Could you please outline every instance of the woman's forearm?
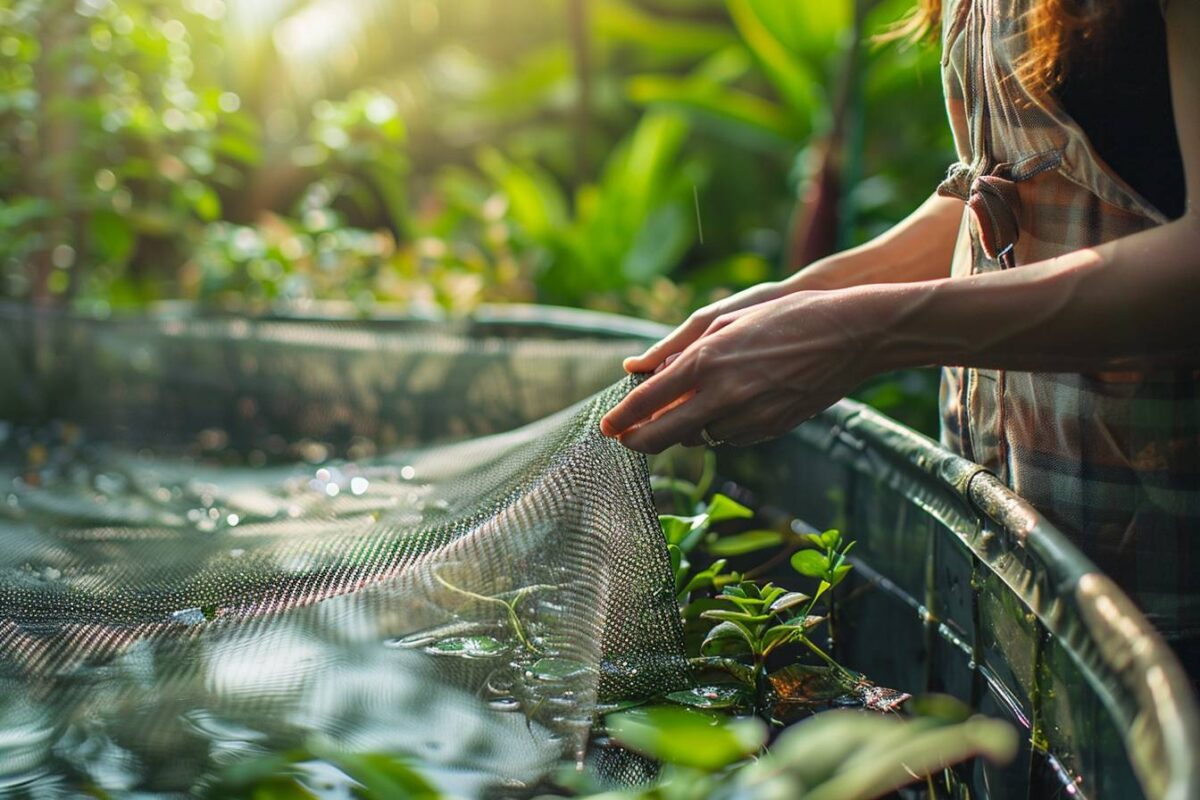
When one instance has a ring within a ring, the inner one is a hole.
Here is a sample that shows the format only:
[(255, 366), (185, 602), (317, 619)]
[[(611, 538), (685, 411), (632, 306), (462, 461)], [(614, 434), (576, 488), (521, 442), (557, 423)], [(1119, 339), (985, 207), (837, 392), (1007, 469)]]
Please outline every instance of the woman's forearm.
[(948, 276), (954, 247), (963, 216), (964, 205), (960, 200), (933, 195), (908, 217), (878, 237), (860, 246), (813, 263), (783, 282), (784, 293), (802, 290), (838, 289), (869, 284), (892, 283), (928, 280)]
[(1029, 371), (1092, 371), (1186, 365), (1200, 367), (1200, 216), (1192, 212), (1183, 219), (1110, 243), (1015, 269), (960, 278), (847, 290), (846, 303), (860, 301), (859, 318), (876, 317), (875, 329), (861, 340), (879, 370), (933, 363), (938, 364)]

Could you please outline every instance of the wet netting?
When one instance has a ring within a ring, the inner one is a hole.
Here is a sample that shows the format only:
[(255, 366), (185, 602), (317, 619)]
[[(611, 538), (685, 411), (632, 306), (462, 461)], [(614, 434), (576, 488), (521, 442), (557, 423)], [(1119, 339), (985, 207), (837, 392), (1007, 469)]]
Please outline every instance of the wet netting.
[(228, 767), (258, 755), (299, 749), (314, 756), (297, 760), (315, 784), (338, 782), (323, 754), (383, 752), (407, 757), (446, 792), (466, 796), (521, 793), (568, 760), (582, 758), (598, 702), (676, 689), (687, 681), (681, 630), (643, 459), (598, 434), (598, 420), (628, 389), (619, 360), (638, 348), (638, 342), (508, 335), (505, 325), (363, 324), (289, 320), (172, 319), (95, 322), (9, 310), (0, 308), (0, 787), (52, 797), (90, 787), (110, 793), (187, 793), (210, 788)]

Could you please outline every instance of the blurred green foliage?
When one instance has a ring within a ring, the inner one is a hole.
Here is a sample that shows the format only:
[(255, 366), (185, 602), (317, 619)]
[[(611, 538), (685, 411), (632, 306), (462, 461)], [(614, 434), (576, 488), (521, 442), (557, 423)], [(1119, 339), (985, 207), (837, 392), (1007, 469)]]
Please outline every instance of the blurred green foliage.
[(365, 310), (378, 301), (464, 313), (482, 302), (532, 301), (599, 308), (674, 321), (715, 296), (786, 273), (831, 249), (864, 241), (901, 217), (927, 196), (951, 154), (934, 51), (873, 43), (871, 37), (904, 14), (907, 0), (271, 0), (9, 0), (0, 9), (0, 249), (0, 297), (102, 313), (170, 298), (250, 311), (315, 299), (346, 300)]

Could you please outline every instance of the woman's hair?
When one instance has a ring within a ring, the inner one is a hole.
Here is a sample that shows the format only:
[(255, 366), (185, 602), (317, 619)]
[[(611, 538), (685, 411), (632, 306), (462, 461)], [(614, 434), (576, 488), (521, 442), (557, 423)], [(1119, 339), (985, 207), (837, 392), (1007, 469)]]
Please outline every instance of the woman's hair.
[[(1027, 19), (1028, 52), (1017, 67), (1017, 74), (1024, 84), (1038, 91), (1051, 92), (1063, 81), (1066, 66), (1073, 51), (1098, 35), (1104, 18), (1118, 3), (1107, 0), (1033, 0)], [(943, 0), (918, 0), (918, 6), (891, 31), (885, 35), (884, 39), (925, 39), (935, 37), (940, 32)]]

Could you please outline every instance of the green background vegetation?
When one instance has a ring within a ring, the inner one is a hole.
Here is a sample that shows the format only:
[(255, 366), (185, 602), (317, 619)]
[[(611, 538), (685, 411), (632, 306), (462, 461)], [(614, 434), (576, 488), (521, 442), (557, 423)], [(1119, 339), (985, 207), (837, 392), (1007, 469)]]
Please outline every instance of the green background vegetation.
[[(182, 298), (213, 308), (256, 312), (318, 300), (344, 301), (360, 313), (384, 302), (423, 312), (466, 313), (482, 302), (539, 302), (610, 310), (673, 322), (722, 293), (780, 276), (832, 250), (864, 241), (904, 215), (929, 194), (952, 155), (934, 49), (873, 44), (871, 38), (906, 13), (906, 0), (51, 0), (8, 0), (0, 15), (0, 298), (102, 314)], [(931, 426), (929, 374), (869, 386), (866, 397), (925, 429)]]

